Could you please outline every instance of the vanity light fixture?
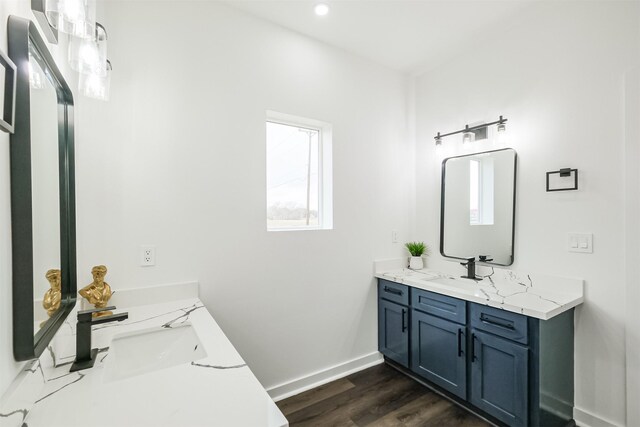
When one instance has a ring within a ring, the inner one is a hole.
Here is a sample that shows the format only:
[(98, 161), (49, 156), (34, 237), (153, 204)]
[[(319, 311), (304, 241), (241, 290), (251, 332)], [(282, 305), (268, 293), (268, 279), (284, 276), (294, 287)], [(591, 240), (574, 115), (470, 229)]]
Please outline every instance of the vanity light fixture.
[(79, 80), (79, 89), (82, 94), (87, 97), (97, 99), (97, 100), (108, 101), (109, 99), (111, 72), (112, 69), (111, 62), (107, 59), (106, 73), (103, 77), (98, 74), (90, 74), (80, 73)]
[(89, 38), (93, 37), (95, 30), (96, 4), (96, 0), (45, 0), (45, 10), (46, 16), (51, 26), (61, 32), (82, 38)]
[(463, 143), (467, 143), (472, 142), (477, 139), (486, 139), (487, 130), (489, 126), (497, 125), (498, 134), (503, 135), (506, 130), (506, 125), (507, 119), (502, 116), (500, 116), (498, 120), (493, 122), (481, 124), (476, 126), (472, 126), (466, 125), (464, 129), (442, 134), (440, 132), (434, 137), (436, 146), (440, 146), (442, 143), (442, 138), (462, 133), (463, 135)]
[(94, 37), (89, 39), (76, 37), (72, 37), (69, 44), (68, 60), (72, 69), (84, 74), (94, 74), (102, 77), (106, 75), (107, 71), (107, 34), (105, 28), (100, 24), (96, 22)]
[(463, 134), (463, 143), (469, 143), (474, 141), (475, 139), (475, 133), (471, 132), (468, 125), (466, 125), (465, 130)]
[(47, 17), (45, 4), (47, 0), (31, 0), (31, 7), (32, 11), (38, 22), (47, 41), (53, 44), (58, 44), (58, 30), (51, 25)]
[(319, 3), (314, 7), (314, 11), (316, 15), (321, 16), (325, 16), (329, 13), (329, 9), (330, 10), (328, 5), (323, 3)]

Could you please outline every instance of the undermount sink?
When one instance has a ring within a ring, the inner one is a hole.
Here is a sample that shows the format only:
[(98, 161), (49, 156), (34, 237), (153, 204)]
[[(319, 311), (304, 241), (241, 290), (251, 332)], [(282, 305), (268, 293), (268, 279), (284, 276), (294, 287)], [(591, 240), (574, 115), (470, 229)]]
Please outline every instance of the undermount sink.
[(479, 289), (478, 283), (472, 280), (461, 278), (455, 278), (443, 277), (436, 275), (427, 274), (421, 273), (417, 273), (409, 276), (411, 279), (425, 281), (429, 282), (431, 284), (440, 285), (449, 287), (453, 287), (476, 293)]
[(105, 382), (114, 381), (172, 367), (204, 358), (207, 354), (202, 345), (195, 330), (191, 324), (187, 323), (169, 328), (157, 328), (141, 331), (130, 332), (115, 336), (112, 340), (105, 366)]

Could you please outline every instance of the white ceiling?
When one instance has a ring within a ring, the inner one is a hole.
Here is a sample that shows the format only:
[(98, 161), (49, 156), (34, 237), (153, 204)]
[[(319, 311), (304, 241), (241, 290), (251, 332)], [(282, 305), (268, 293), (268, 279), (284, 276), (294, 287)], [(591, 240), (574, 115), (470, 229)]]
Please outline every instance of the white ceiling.
[[(524, 0), (450, 0), (446, 1), (420, 0), (226, 0), (228, 4), (256, 16), (382, 64), (394, 69), (413, 74), (419, 74), (473, 47), (478, 41), (494, 36), (509, 25), (515, 16), (523, 12), (532, 2)], [(329, 15), (322, 17), (316, 16), (312, 10), (319, 1), (328, 4), (331, 9)]]

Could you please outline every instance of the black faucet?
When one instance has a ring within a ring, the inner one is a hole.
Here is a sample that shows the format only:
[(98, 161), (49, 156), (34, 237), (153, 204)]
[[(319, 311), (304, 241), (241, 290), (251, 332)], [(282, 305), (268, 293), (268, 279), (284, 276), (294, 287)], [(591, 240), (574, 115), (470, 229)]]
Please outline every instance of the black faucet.
[(71, 372), (87, 369), (93, 367), (98, 350), (97, 348), (92, 349), (92, 325), (96, 325), (116, 321), (122, 321), (128, 318), (128, 313), (122, 313), (101, 317), (92, 318), (94, 313), (115, 310), (115, 306), (108, 307), (81, 311), (79, 311), (77, 316), (76, 345), (76, 357), (70, 369)]
[(475, 257), (470, 257), (465, 259), (468, 261), (465, 263), (459, 263), (463, 266), (467, 267), (467, 275), (465, 276), (460, 276), (463, 278), (475, 280), (477, 280), (475, 269), (476, 265), (475, 261)]

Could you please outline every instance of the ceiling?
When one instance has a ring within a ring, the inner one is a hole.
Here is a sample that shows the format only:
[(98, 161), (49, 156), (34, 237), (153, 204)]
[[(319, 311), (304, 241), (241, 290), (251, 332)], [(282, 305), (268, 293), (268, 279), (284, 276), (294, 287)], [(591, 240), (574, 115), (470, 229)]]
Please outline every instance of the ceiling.
[[(446, 0), (325, 0), (226, 0), (227, 4), (251, 14), (400, 71), (415, 74), (424, 72), (473, 47), (478, 41), (492, 37), (510, 25), (513, 19), (531, 5), (532, 1), (520, 0)], [(321, 17), (315, 15), (313, 9), (319, 1), (328, 4), (331, 9), (327, 16)]]

